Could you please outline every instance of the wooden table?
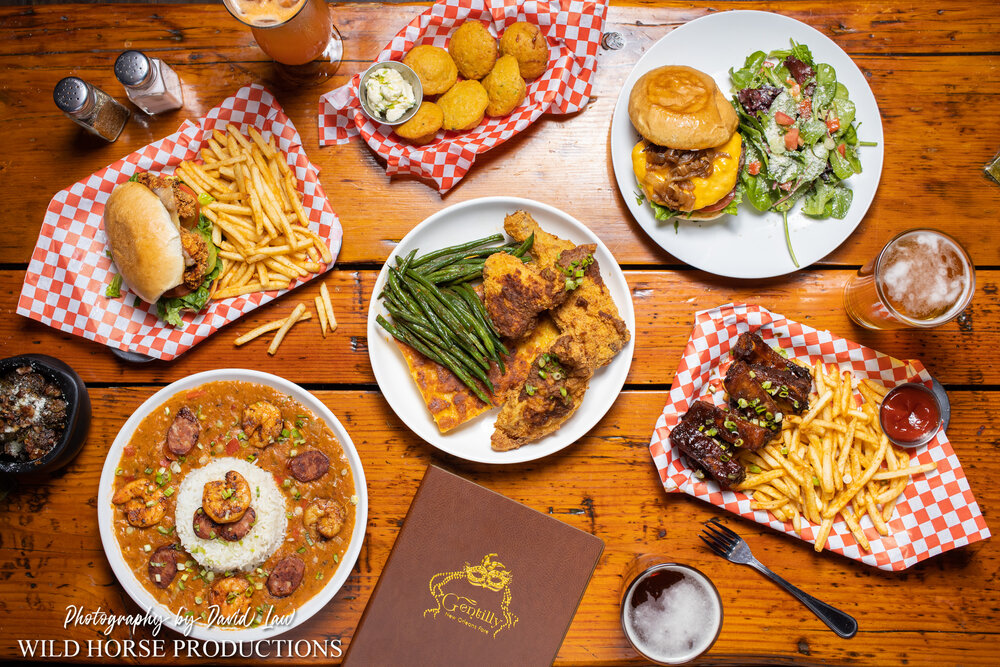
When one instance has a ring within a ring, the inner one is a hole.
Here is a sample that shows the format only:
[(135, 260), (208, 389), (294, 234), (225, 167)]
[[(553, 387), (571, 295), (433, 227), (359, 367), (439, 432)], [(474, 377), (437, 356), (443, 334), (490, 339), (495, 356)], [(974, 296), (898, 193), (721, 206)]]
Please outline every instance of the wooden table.
[[(725, 626), (706, 662), (744, 664), (748, 662), (866, 664), (991, 663), (1000, 648), (1000, 550), (994, 540), (949, 552), (900, 573), (883, 572), (730, 516), (760, 559), (807, 590), (856, 616), (861, 629), (853, 640), (840, 640), (788, 595), (761, 577), (709, 555), (695, 536), (698, 524), (716, 513), (712, 506), (662, 490), (646, 447), (697, 310), (733, 300), (751, 301), (897, 356), (921, 359), (949, 390), (954, 410), (949, 434), (988, 523), (1000, 498), (1000, 365), (993, 357), (1000, 345), (1000, 189), (984, 180), (979, 171), (1000, 147), (1000, 4), (978, 3), (811, 2), (719, 2), (710, 8), (667, 2), (618, 3), (609, 9), (607, 29), (623, 33), (625, 48), (601, 53), (593, 101), (572, 117), (545, 117), (527, 132), (480, 158), (464, 181), (443, 199), (422, 181), (386, 178), (383, 167), (362, 142), (322, 149), (317, 146), (317, 89), (290, 89), (276, 80), (271, 63), (220, 5), (136, 5), (8, 7), (0, 10), (0, 211), (0, 356), (39, 351), (67, 360), (89, 384), (95, 415), (89, 441), (75, 462), (51, 478), (24, 480), (0, 502), (0, 657), (19, 658), (16, 638), (94, 639), (93, 627), (62, 629), (66, 605), (136, 611), (107, 565), (96, 526), (97, 485), (106, 450), (127, 416), (159, 386), (200, 370), (233, 366), (275, 372), (311, 389), (341, 417), (360, 451), (369, 482), (371, 511), (362, 555), (346, 586), (324, 610), (292, 633), (297, 638), (350, 640), (427, 463), (436, 463), (602, 538), (607, 547), (559, 654), (559, 663), (638, 663), (617, 622), (619, 575), (633, 553), (658, 552), (702, 569), (718, 584), (725, 606)], [(296, 328), (273, 359), (260, 346), (233, 348), (235, 333), (278, 316), (318, 292), (313, 284), (256, 312), (171, 363), (125, 364), (101, 347), (15, 315), (15, 303), (47, 203), (55, 191), (199, 116), (235, 89), (253, 81), (273, 90), (297, 126), (344, 228), (344, 247), (329, 280), (340, 327), (324, 342), (313, 325)], [(689, 269), (654, 245), (631, 218), (612, 176), (606, 138), (621, 82), (644, 49), (676, 27), (712, 11), (752, 8), (781, 12), (814, 26), (847, 50), (865, 74), (881, 107), (885, 132), (885, 166), (875, 202), (854, 235), (818, 264), (782, 279), (733, 281)], [(446, 205), (499, 192), (551, 202), (586, 223), (605, 241), (626, 271), (637, 312), (636, 351), (627, 386), (608, 415), (579, 443), (540, 462), (501, 468), (471, 465), (441, 454), (414, 436), (392, 413), (374, 382), (366, 350), (365, 316), (375, 274), (395, 243), (422, 218)], [(872, 333), (853, 326), (842, 311), (841, 288), (851, 273), (896, 233), (919, 224), (946, 230), (967, 247), (977, 265), (977, 293), (964, 317), (937, 330)], [(123, 98), (111, 70), (114, 56), (128, 46), (169, 61), (184, 82), (185, 110), (129, 124), (117, 143), (108, 145), (85, 136), (52, 106), (50, 91), (60, 77), (76, 73)], [(346, 62), (329, 89), (361, 70), (422, 5), (363, 5), (335, 6), (335, 20), (346, 39)]]

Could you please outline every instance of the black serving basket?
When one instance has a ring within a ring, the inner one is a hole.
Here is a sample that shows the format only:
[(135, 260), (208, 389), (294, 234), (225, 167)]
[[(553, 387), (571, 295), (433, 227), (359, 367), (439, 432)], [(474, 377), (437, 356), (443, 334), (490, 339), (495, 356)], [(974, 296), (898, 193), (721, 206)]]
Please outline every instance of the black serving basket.
[(91, 420), (91, 402), (84, 382), (72, 368), (60, 360), (45, 355), (26, 354), (0, 360), (0, 375), (4, 375), (27, 364), (34, 370), (60, 387), (67, 403), (67, 423), (61, 438), (47, 454), (36, 460), (24, 462), (16, 462), (0, 458), (0, 472), (15, 475), (46, 472), (52, 472), (66, 465), (78, 454), (86, 439)]

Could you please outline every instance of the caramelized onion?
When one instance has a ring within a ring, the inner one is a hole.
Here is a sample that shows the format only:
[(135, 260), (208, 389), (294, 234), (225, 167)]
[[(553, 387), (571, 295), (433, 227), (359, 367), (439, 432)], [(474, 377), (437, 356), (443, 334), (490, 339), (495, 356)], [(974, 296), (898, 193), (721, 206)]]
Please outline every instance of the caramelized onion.
[(644, 151), (648, 170), (655, 172), (664, 179), (662, 184), (657, 186), (653, 193), (658, 202), (675, 210), (689, 211), (694, 208), (695, 200), (691, 178), (696, 177), (707, 178), (713, 174), (713, 161), (716, 155), (715, 149), (695, 150), (672, 149), (648, 143)]

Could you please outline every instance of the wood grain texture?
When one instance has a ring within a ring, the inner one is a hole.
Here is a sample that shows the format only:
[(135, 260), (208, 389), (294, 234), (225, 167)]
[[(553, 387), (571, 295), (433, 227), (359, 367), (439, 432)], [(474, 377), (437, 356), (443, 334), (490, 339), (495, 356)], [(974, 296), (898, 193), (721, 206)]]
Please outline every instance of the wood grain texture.
[[(394, 415), (378, 393), (366, 391), (320, 391), (315, 393), (338, 414), (359, 449), (368, 479), (371, 511), (361, 559), (343, 590), (319, 614), (293, 633), (296, 638), (340, 637), (347, 645), (427, 464), (433, 462), (605, 540), (607, 546), (558, 657), (558, 663), (638, 663), (619, 627), (617, 616), (620, 575), (634, 553), (653, 552), (696, 566), (714, 580), (723, 598), (725, 621), (721, 636), (710, 655), (713, 663), (777, 662), (855, 664), (921, 664), (986, 662), (997, 647), (997, 576), (1000, 558), (996, 540), (981, 542), (928, 560), (902, 573), (889, 573), (828, 553), (816, 555), (810, 545), (730, 515), (724, 519), (746, 537), (759, 559), (808, 591), (858, 617), (860, 632), (852, 641), (839, 640), (789, 596), (761, 576), (712, 556), (696, 538), (697, 525), (715, 514), (713, 507), (685, 496), (664, 494), (647, 450), (649, 433), (667, 397), (663, 392), (624, 392), (606, 417), (580, 442), (543, 461), (500, 468), (467, 464), (441, 454), (415, 437)], [(61, 629), (67, 603), (135, 611), (107, 564), (96, 528), (97, 484), (107, 449), (124, 420), (155, 388), (92, 389), (95, 418), (87, 445), (69, 468), (49, 479), (23, 481), (0, 505), (0, 609), (4, 637), (93, 638), (93, 628)], [(997, 484), (1000, 409), (987, 393), (953, 392), (955, 414), (949, 434), (987, 521), (1000, 500)], [(3, 640), (0, 656), (16, 658), (16, 647)]]
[[(630, 271), (625, 271), (636, 312), (635, 355), (627, 381), (630, 386), (669, 385), (691, 332), (694, 312), (734, 301), (755, 303), (816, 328), (825, 329), (897, 357), (920, 359), (939, 380), (949, 385), (1000, 385), (1000, 365), (983, 363), (982, 350), (1000, 348), (1000, 296), (1000, 270), (979, 270), (976, 294), (967, 312), (958, 320), (936, 329), (881, 333), (864, 330), (851, 323), (843, 309), (842, 290), (852, 270), (803, 271), (786, 278), (747, 282), (733, 289), (725, 280), (695, 271)], [(245, 367), (286, 375), (297, 382), (313, 384), (374, 384), (366, 338), (367, 311), (377, 272), (333, 270), (326, 277), (339, 327), (326, 339), (321, 339), (316, 319), (294, 327), (274, 357), (266, 355), (268, 335), (237, 349), (233, 339), (262, 323), (286, 316), (299, 301), (311, 308), (319, 289), (318, 282), (306, 285), (221, 330), (173, 362), (129, 364), (117, 360), (106, 348), (14, 314), (24, 275), (20, 270), (0, 270), (0, 348), (13, 353), (43, 352), (62, 358), (73, 366), (87, 382), (168, 382), (202, 370), (220, 367)]]
[[(480, 157), (464, 181), (445, 197), (413, 178), (387, 179), (383, 166), (362, 141), (318, 149), (316, 119), (318, 95), (365, 68), (390, 37), (422, 8), (414, 5), (334, 6), (334, 16), (347, 41), (343, 72), (323, 88), (290, 88), (277, 81), (271, 64), (221, 6), (109, 6), (98, 14), (59, 6), (0, 9), (0, 31), (11, 38), (0, 43), (0, 126), (8, 146), (0, 161), (3, 184), (0, 206), (21, 223), (0, 238), (0, 263), (27, 262), (49, 199), (57, 190), (175, 129), (184, 118), (197, 118), (238, 87), (256, 80), (273, 91), (299, 129), (309, 156), (322, 169), (321, 180), (346, 230), (341, 262), (380, 262), (412, 225), (445, 205), (501, 192), (555, 203), (590, 226), (624, 264), (677, 264), (676, 260), (653, 244), (632, 219), (614, 181), (608, 149), (608, 127), (621, 84), (642, 51), (677, 26), (713, 10), (681, 4), (665, 6), (617, 6), (610, 8), (607, 29), (623, 33), (625, 49), (601, 52), (592, 104), (570, 117), (546, 117), (518, 137)], [(1000, 124), (984, 122), (984, 110), (995, 108), (1000, 90), (1000, 60), (995, 37), (1000, 30), (1000, 12), (989, 2), (958, 10), (853, 2), (849, 3), (753, 4), (754, 8), (775, 9), (813, 25), (844, 47), (867, 75), (882, 111), (886, 144), (883, 186), (858, 230), (822, 263), (856, 265), (864, 263), (894, 234), (917, 223), (948, 230), (965, 244), (978, 264), (1000, 265), (1000, 230), (973, 222), (1000, 217), (1000, 190), (981, 178), (981, 168), (1000, 147)], [(184, 82), (185, 107), (181, 112), (134, 119), (114, 145), (86, 136), (55, 109), (49, 91), (59, 78), (75, 72), (123, 98), (110, 68), (116, 53), (127, 47), (142, 49), (173, 64)], [(714, 10), (750, 8), (747, 2), (713, 4)]]

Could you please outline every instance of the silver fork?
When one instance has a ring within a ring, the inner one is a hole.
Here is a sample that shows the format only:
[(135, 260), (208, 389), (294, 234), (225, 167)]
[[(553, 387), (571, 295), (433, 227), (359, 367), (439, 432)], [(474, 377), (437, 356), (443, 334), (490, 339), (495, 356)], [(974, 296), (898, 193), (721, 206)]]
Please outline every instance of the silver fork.
[(809, 595), (780, 577), (758, 561), (752, 554), (745, 540), (736, 533), (721, 523), (716, 517), (702, 524), (706, 527), (699, 536), (715, 554), (735, 563), (749, 566), (762, 573), (787, 591), (807, 607), (832, 630), (842, 638), (852, 638), (858, 630), (857, 621), (851, 616)]

